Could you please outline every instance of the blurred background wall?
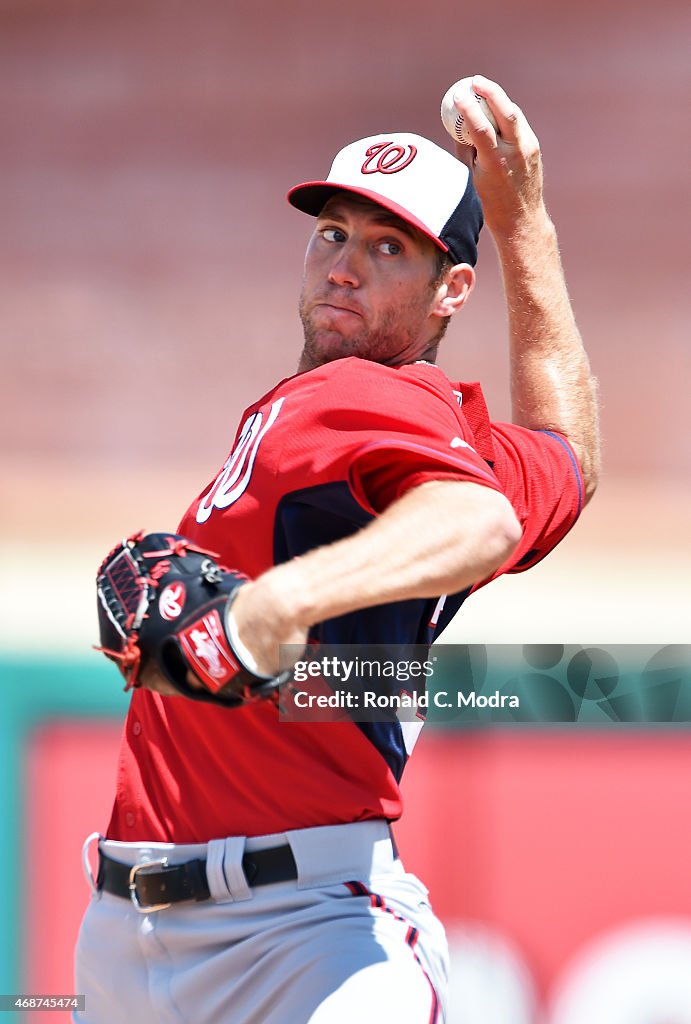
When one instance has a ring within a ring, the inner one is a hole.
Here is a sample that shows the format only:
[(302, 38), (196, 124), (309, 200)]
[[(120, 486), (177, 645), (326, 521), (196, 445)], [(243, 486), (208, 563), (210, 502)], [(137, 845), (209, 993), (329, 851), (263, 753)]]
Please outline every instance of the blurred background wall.
[[(293, 183), (326, 173), (334, 152), (348, 141), (384, 130), (414, 130), (446, 145), (438, 111), (441, 95), (455, 79), (480, 71), (500, 81), (525, 111), (543, 144), (548, 206), (557, 224), (571, 295), (602, 392), (605, 471), (601, 489), (578, 528), (545, 563), (521, 578), (502, 580), (471, 600), (447, 637), (458, 642), (685, 643), (689, 641), (691, 425), (687, 266), (688, 157), (680, 129), (687, 120), (689, 9), (681, 0), (552, 4), (542, 0), (488, 0), (482, 5), (353, 0), (349, 4), (151, 0), (0, 0), (0, 344), (3, 352), (0, 379), (0, 640), (6, 809), (3, 862), (27, 884), (27, 855), (60, 831), (76, 835), (105, 825), (116, 734), (126, 701), (89, 695), (117, 684), (88, 648), (94, 640), (93, 569), (116, 538), (137, 528), (174, 529), (180, 514), (223, 464), (243, 408), (295, 367), (301, 339), (295, 304), (310, 221), (287, 205), (284, 194)], [(505, 315), (494, 251), (489, 236), (482, 241), (478, 288), (444, 342), (440, 363), (451, 377), (482, 380), (494, 418), (509, 418)], [(43, 954), (32, 950), (21, 886), (8, 904), (10, 972), (0, 985), (49, 984), (68, 992), (72, 919), (49, 945), (66, 950), (53, 974), (41, 973)], [(426, 792), (407, 809), (412, 860), (427, 865), (413, 833), (437, 836), (451, 815)], [(92, 796), (75, 799), (64, 783), (58, 821), (48, 818), (36, 801), (67, 763)], [(57, 677), (74, 681), (73, 713), (87, 709), (95, 718), (85, 733), (47, 701)], [(472, 915), (483, 928), (489, 915), (460, 902), (445, 905), (443, 865), (434, 864), (432, 882), (450, 925), (463, 929)], [(524, 944), (519, 957), (544, 1004), (552, 969)], [(442, 741), (430, 735), (420, 744), (420, 778), (436, 760)], [(27, 707), (9, 714), (9, 691), (22, 688)], [(665, 897), (646, 912), (674, 913), (674, 901)], [(447, 766), (469, 748), (443, 748)], [(75, 888), (66, 916), (87, 891)], [(667, 803), (671, 821), (683, 792)]]

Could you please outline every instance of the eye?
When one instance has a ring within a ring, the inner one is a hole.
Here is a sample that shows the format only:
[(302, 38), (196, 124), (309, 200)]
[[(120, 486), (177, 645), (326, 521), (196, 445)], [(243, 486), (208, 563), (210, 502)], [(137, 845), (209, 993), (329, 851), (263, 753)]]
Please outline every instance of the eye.
[(400, 255), (403, 251), (403, 246), (398, 242), (394, 240), (385, 240), (378, 243), (377, 247), (379, 251), (388, 256), (393, 256)]
[(333, 243), (342, 243), (346, 241), (346, 235), (342, 230), (336, 227), (323, 227), (318, 231), (321, 237), (328, 242)]

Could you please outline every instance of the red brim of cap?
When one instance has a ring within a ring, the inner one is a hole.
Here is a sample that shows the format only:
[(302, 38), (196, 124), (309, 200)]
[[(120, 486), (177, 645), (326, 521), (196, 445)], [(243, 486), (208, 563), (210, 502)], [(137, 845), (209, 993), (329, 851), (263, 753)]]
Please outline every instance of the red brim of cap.
[(298, 210), (317, 217), (330, 197), (340, 192), (350, 192), (364, 197), (385, 208), (421, 232), (445, 252), (449, 251), (447, 246), (432, 230), (405, 208), (383, 195), (374, 191), (347, 184), (343, 184), (330, 181), (315, 181), (298, 184), (289, 190), (287, 200)]

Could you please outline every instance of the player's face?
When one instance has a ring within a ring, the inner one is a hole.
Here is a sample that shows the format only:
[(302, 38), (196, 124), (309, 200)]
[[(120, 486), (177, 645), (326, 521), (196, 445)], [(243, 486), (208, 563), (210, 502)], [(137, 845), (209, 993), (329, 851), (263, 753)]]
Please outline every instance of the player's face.
[(436, 247), (433, 242), (382, 207), (356, 196), (335, 196), (325, 205), (307, 249), (299, 311), (306, 338), (299, 369), (307, 370), (339, 358), (353, 355), (390, 365), (400, 365), (417, 359), (434, 357), (437, 344), (431, 344), (443, 324), (440, 316), (432, 312), (436, 296)]

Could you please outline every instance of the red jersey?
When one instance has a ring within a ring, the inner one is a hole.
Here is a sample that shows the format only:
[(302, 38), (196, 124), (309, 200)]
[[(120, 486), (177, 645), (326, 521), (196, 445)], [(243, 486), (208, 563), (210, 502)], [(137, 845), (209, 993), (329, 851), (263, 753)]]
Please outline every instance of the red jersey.
[[(395, 368), (348, 357), (284, 380), (247, 410), (229, 456), (215, 480), (193, 501), (177, 530), (218, 555), (221, 562), (254, 578), (276, 564), (356, 532), (400, 495), (428, 479), (449, 478), (471, 481), (503, 492), (511, 502), (523, 529), (521, 544), (499, 573), (520, 571), (536, 563), (558, 543), (575, 522), (583, 504), (583, 482), (572, 448), (561, 435), (490, 422), (479, 385), (450, 383), (439, 367), (422, 362)], [(402, 811), (399, 781), (408, 756), (398, 723), (280, 723), (276, 706), (268, 701), (234, 710), (135, 689), (121, 747), (117, 791), (108, 837), (124, 841), (204, 842), (228, 835), (253, 835), (374, 818), (396, 819)], [(471, 590), (437, 599), (408, 600), (365, 609), (317, 625), (310, 635), (323, 643), (431, 644), (459, 609)]]

